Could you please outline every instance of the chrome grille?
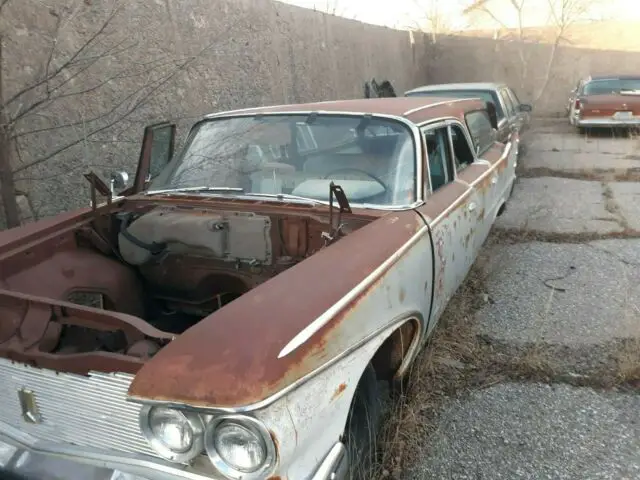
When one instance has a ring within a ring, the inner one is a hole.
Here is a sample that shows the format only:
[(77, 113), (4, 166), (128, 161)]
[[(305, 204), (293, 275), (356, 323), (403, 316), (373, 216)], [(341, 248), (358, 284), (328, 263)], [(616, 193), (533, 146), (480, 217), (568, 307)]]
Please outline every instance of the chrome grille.
[[(57, 373), (50, 370), (37, 368), (0, 358), (0, 421), (38, 439), (81, 446), (158, 456), (150, 447), (140, 432), (138, 421), (139, 405), (126, 401), (126, 394), (134, 375), (119, 373), (107, 374), (93, 371), (87, 376), (65, 373)], [(23, 419), (19, 393), (22, 388), (32, 391), (41, 417), (41, 423), (30, 423)]]

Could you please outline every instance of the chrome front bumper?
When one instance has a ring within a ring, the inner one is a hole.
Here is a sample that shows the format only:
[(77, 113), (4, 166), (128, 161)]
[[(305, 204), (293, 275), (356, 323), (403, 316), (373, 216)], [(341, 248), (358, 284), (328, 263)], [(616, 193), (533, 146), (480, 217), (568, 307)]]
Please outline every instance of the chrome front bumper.
[(600, 117), (577, 118), (575, 120), (575, 125), (579, 127), (629, 127), (640, 126), (640, 116), (634, 116), (634, 117), (623, 119), (619, 119), (611, 117), (606, 117), (598, 118)]
[[(81, 451), (74, 446), (53, 445), (48, 442), (19, 442), (0, 433), (0, 478), (14, 480), (201, 480), (214, 478), (176, 469), (172, 464), (160, 464), (156, 459), (150, 460), (140, 456), (124, 455), (83, 448)], [(348, 457), (345, 445), (339, 442), (334, 445), (311, 478), (311, 480), (346, 480), (348, 476)]]

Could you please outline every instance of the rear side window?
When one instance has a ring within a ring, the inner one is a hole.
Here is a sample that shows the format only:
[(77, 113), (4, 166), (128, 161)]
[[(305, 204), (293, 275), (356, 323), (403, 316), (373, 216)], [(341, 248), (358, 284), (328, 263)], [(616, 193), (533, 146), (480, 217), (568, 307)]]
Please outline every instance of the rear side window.
[(493, 128), (488, 113), (484, 110), (478, 110), (466, 114), (465, 119), (475, 148), (478, 155), (482, 154), (490, 148), (494, 144), (493, 133)]

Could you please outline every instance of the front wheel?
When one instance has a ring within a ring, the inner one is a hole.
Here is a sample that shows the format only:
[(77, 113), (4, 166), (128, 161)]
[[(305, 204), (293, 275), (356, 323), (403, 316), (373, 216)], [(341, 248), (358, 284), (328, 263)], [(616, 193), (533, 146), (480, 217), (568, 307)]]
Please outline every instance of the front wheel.
[(362, 375), (355, 393), (349, 413), (345, 430), (345, 440), (349, 461), (349, 478), (353, 480), (368, 479), (372, 478), (372, 470), (374, 466), (377, 438), (380, 428), (382, 413), (381, 393), (375, 371), (370, 363)]

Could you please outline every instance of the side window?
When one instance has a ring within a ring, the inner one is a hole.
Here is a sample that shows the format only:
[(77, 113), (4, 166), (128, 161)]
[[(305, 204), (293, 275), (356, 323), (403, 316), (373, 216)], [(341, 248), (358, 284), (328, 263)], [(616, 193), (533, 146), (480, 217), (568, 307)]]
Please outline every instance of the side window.
[(510, 88), (507, 88), (506, 91), (510, 98), (517, 112), (519, 106), (521, 103), (518, 98), (514, 91)]
[(499, 91), (500, 95), (504, 102), (509, 116), (513, 116), (516, 114), (515, 107), (509, 96), (504, 89)]
[(429, 170), (432, 188), (433, 192), (454, 180), (453, 162), (451, 156), (451, 151), (449, 143), (447, 127), (442, 127), (435, 129), (426, 131), (423, 133), (427, 150), (429, 166)]
[(465, 119), (477, 154), (480, 155), (490, 148), (494, 141), (493, 138), (493, 128), (488, 113), (484, 110), (477, 110), (479, 111), (470, 112), (465, 115)]
[(474, 161), (475, 157), (466, 137), (460, 126), (455, 125), (451, 125), (450, 128), (452, 140), (454, 156), (454, 163), (457, 171), (461, 170)]

